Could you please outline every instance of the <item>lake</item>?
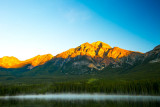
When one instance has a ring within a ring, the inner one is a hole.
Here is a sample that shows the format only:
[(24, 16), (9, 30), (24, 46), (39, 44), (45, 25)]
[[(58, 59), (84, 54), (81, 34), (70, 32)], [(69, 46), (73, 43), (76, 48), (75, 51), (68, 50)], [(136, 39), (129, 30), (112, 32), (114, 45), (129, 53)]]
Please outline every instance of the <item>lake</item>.
[(1, 96), (0, 99), (0, 107), (6, 107), (10, 106), (15, 107), (44, 107), (42, 106), (49, 107), (72, 107), (105, 107), (107, 106), (112, 107), (116, 106), (115, 107), (119, 106), (122, 107), (129, 107), (133, 106), (138, 107), (148, 107), (153, 106), (151, 107), (156, 107), (160, 106), (160, 96), (155, 96), (131, 95), (114, 95), (100, 94), (94, 93), (96, 94), (81, 94), (65, 93), (61, 93), (59, 94), (42, 94), (34, 95), (36, 94), (29, 95), (25, 95), (7, 96)]

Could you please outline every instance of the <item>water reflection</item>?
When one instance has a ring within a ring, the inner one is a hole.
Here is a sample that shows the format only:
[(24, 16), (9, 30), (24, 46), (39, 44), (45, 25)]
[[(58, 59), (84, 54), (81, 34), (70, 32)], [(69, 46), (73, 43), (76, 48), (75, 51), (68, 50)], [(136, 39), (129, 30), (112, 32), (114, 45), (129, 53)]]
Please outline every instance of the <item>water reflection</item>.
[(41, 100), (67, 100), (65, 101), (70, 100), (86, 100), (103, 101), (107, 100), (110, 101), (160, 101), (160, 96), (147, 96), (137, 95), (139, 96), (133, 95), (115, 95), (99, 94), (78, 94), (66, 93), (63, 93), (59, 94), (43, 94), (33, 95), (35, 94), (31, 95), (24, 95), (8, 96), (1, 96), (0, 99), (2, 100), (6, 99), (5, 100), (15, 99), (20, 100), (38, 100), (36, 99)]

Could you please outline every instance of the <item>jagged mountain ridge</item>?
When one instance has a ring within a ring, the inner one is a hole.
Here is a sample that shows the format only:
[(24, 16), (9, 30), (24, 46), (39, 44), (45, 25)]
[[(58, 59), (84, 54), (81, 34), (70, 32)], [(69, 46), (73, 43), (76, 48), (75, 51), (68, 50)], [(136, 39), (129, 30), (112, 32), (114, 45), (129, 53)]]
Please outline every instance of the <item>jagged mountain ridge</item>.
[[(105, 70), (105, 68), (109, 67), (113, 69), (115, 68), (130, 69), (135, 66), (145, 63), (154, 63), (159, 62), (160, 56), (160, 50), (159, 46), (158, 46), (152, 50), (146, 53), (143, 53), (122, 49), (118, 47), (113, 47), (113, 48), (107, 44), (100, 41), (99, 41), (91, 43), (91, 44), (87, 42), (75, 48), (72, 48), (53, 57), (52, 55), (48, 54), (49, 55), (37, 56), (26, 61), (22, 62), (24, 63), (16, 64), (20, 62), (17, 58), (17, 62), (11, 61), (17, 66), (10, 66), (10, 68), (20, 68), (29, 64), (30, 66), (26, 67), (29, 68), (28, 72), (30, 75), (35, 74), (33, 75), (40, 74), (48, 74), (56, 72), (68, 74), (82, 74), (98, 72), (104, 70)], [(2, 66), (0, 66), (4, 68), (6, 67)]]
[(90, 44), (87, 42), (75, 48), (70, 49), (57, 55), (54, 58), (51, 54), (41, 55), (36, 56), (30, 59), (24, 60), (26, 61), (21, 61), (14, 57), (13, 56), (11, 57), (6, 56), (2, 58), (0, 58), (0, 66), (4, 68), (19, 68), (24, 66), (28, 64), (32, 65), (33, 67), (37, 66), (42, 65), (53, 58), (55, 59), (58, 58), (63, 58), (65, 59), (70, 58), (74, 58), (78, 56), (87, 56), (97, 58), (103, 58), (107, 57), (116, 59), (117, 58), (121, 58), (125, 56), (127, 56), (132, 53), (134, 52), (126, 50), (116, 47), (113, 48), (107, 44), (100, 41), (98, 41)]
[[(90, 44), (87, 42), (75, 48), (70, 49), (64, 52), (57, 55), (56, 58), (63, 58), (65, 59), (70, 57), (73, 58), (77, 56), (85, 56), (83, 55), (94, 57), (99, 57), (103, 58), (106, 57), (110, 57), (115, 59), (116, 58), (120, 58), (126, 56), (127, 56), (132, 53), (135, 51), (133, 51), (125, 50), (118, 47), (115, 47), (113, 48), (107, 44), (100, 41), (96, 41), (98, 42), (94, 42)], [(137, 53), (139, 53), (138, 51)]]
[[(143, 53), (131, 51), (119, 48), (120, 47), (113, 47), (113, 48), (107, 44), (104, 43), (100, 41), (98, 41), (90, 44), (87, 42), (75, 48), (70, 49), (64, 52), (59, 54), (52, 59), (52, 66), (57, 66), (54, 68), (60, 68), (60, 71), (63, 72), (73, 72), (80, 73), (91, 72), (94, 70), (101, 70), (105, 68), (106, 67), (111, 66), (114, 68), (121, 67), (125, 64), (126, 65), (132, 66), (139, 61), (139, 57), (143, 56)], [(55, 71), (58, 69), (54, 69), (50, 71)]]
[(75, 48), (70, 49), (57, 55), (51, 60), (49, 61), (45, 64), (32, 70), (34, 72), (40, 73), (41, 71), (42, 75), (45, 71), (50, 73), (57, 72), (65, 73), (80, 74), (91, 73), (95, 72), (100, 71), (107, 67), (116, 68), (128, 68), (132, 66), (134, 66), (140, 63), (141, 63), (142, 59), (143, 59), (144, 55), (143, 53), (131, 51), (119, 48), (120, 47), (113, 47), (113, 48), (107, 44), (106, 44), (102, 42), (98, 41), (90, 44), (89, 43), (85, 43)]

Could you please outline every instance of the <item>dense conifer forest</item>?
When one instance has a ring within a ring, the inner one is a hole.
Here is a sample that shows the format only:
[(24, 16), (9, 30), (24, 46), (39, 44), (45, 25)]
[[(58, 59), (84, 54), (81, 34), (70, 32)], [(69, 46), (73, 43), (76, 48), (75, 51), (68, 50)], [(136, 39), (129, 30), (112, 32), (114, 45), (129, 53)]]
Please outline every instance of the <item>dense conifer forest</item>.
[(160, 95), (160, 81), (159, 79), (155, 80), (149, 80), (131, 81), (115, 82), (110, 82), (108, 83), (107, 81), (90, 79), (89, 81), (85, 82), (86, 81), (74, 82), (60, 82), (44, 84), (9, 84), (11, 85), (1, 84), (0, 87), (0, 94), (1, 96), (6, 95), (26, 94), (37, 94), (56, 93), (66, 93), (70, 92), (75, 93), (99, 93), (118, 94), (130, 94), (141, 95), (139, 94), (146, 95)]

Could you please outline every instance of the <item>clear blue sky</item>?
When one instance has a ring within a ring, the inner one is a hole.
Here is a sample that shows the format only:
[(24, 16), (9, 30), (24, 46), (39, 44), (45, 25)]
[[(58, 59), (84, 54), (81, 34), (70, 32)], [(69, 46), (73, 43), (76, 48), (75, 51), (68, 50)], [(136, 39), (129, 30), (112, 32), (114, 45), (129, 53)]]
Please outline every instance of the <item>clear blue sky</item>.
[(7, 56), (14, 56), (22, 60), (30, 58), (39, 54), (45, 54), (50, 53), (54, 55), (60, 53), (69, 49), (70, 48), (74, 48), (85, 42), (91, 43), (97, 41), (102, 41), (112, 46), (112, 47), (117, 46), (124, 49), (143, 52), (146, 52), (152, 49), (157, 45), (160, 44), (160, 0), (0, 0), (0, 46), (1, 51), (0, 53), (0, 57)]

